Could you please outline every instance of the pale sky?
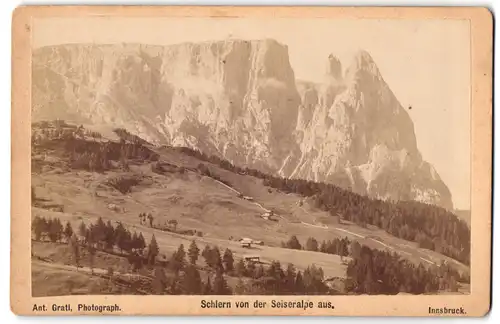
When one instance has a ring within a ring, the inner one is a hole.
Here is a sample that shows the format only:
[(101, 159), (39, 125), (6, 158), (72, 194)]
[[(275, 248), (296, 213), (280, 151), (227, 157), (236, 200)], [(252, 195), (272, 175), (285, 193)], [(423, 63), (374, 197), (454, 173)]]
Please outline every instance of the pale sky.
[(160, 18), (77, 17), (65, 18), (38, 19), (33, 22), (33, 47), (66, 43), (114, 43), (129, 42), (160, 45), (222, 39), (229, 37), (248, 39), (272, 38), (288, 46), (291, 64), (295, 72), (296, 78), (314, 81), (320, 80), (324, 72), (328, 56), (331, 52), (342, 61), (344, 68), (348, 65), (352, 55), (360, 48), (368, 51), (376, 63), (383, 77), (404, 107), (413, 106), (409, 113), (415, 125), (418, 148), (425, 159), (433, 165), (450, 189), (455, 208), (470, 209), (470, 49), (469, 22), (465, 20), (391, 20), (359, 19), (353, 20), (320, 18), (316, 19), (261, 19), (239, 18)]

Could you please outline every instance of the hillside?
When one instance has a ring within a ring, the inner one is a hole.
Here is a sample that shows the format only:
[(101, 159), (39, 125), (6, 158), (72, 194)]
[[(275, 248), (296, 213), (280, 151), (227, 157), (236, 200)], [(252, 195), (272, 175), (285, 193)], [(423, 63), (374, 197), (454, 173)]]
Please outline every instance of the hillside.
[[(412, 264), (430, 269), (439, 268), (443, 260), (462, 276), (468, 273), (468, 266), (434, 251), (419, 247), (420, 243), (408, 241), (389, 234), (384, 230), (370, 224), (358, 225), (347, 215), (335, 215), (314, 203), (314, 198), (280, 189), (275, 185), (265, 185), (271, 180), (251, 175), (252, 171), (234, 170), (227, 164), (225, 168), (205, 157), (198, 157), (196, 152), (185, 149), (152, 145), (126, 132), (114, 133), (120, 140), (110, 139), (101, 134), (61, 122), (49, 123), (37, 123), (33, 125), (32, 182), (34, 195), (32, 218), (58, 219), (63, 223), (69, 223), (76, 232), (82, 222), (88, 225), (101, 219), (115, 225), (120, 224), (130, 231), (142, 233), (146, 243), (150, 242), (154, 234), (160, 253), (159, 258), (168, 259), (182, 243), (186, 249), (194, 239), (202, 251), (206, 245), (230, 249), (236, 262), (248, 255), (259, 256), (261, 264), (270, 265), (277, 261), (284, 266), (291, 262), (299, 271), (306, 271), (310, 266), (320, 267), (325, 279), (348, 280), (349, 257), (323, 251), (319, 248), (311, 250), (286, 248), (282, 245), (294, 235), (303, 246), (313, 237), (318, 243), (346, 239), (376, 251), (395, 253)], [(48, 243), (35, 243), (33, 251), (37, 257), (49, 258), (58, 264), (57, 272), (68, 272), (67, 266), (72, 262), (70, 257), (57, 262), (63, 252)], [(104, 276), (109, 265), (117, 271), (128, 272), (128, 262), (104, 255), (99, 260), (104, 264), (100, 265)], [(51, 267), (34, 261), (34, 292), (38, 290), (40, 267)], [(263, 242), (245, 249), (238, 241), (244, 237)], [(209, 275), (203, 267), (203, 261), (198, 260), (202, 278)], [(228, 275), (227, 282), (234, 287), (238, 280)], [(152, 218), (147, 220), (139, 217), (142, 213), (151, 214)], [(265, 214), (270, 212), (272, 217), (266, 219)], [(127, 292), (134, 293), (129, 286)], [(80, 277), (89, 274), (79, 273)]]
[(136, 44), (102, 45), (78, 44), (43, 47), (33, 52), (32, 116), (35, 121), (58, 118), (101, 128), (123, 128), (153, 143), (189, 148), (220, 157), (233, 163), (282, 177), (332, 183), (360, 194), (387, 200), (414, 200), (441, 206), (449, 210), (453, 208), (451, 193), (434, 168), (423, 159), (418, 149), (412, 120), (390, 89), (369, 53), (360, 50), (347, 65), (345, 74), (340, 61), (333, 54), (324, 60), (328, 63), (322, 83), (298, 82), (289, 60), (287, 46), (271, 39), (258, 40), (231, 40), (161, 46)]

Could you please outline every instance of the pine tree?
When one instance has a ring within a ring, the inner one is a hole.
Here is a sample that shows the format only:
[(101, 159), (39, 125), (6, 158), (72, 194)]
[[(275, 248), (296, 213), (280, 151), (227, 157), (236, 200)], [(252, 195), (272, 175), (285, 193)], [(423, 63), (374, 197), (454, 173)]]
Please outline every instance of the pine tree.
[(94, 275), (94, 265), (96, 250), (92, 243), (88, 245), (89, 258), (89, 262), (91, 270), (91, 274)]
[(256, 266), (254, 262), (248, 262), (250, 263), (246, 264), (246, 271), (245, 275), (253, 278), (254, 276), (255, 278)]
[(115, 242), (115, 230), (112, 224), (111, 225), (111, 221), (108, 220), (108, 221), (105, 228), (104, 234), (105, 247), (107, 248), (105, 249), (112, 250)]
[(254, 278), (257, 279), (261, 278), (262, 277), (265, 275), (265, 271), (263, 266), (261, 263), (260, 266), (256, 268), (255, 274)]
[[(237, 262), (236, 267), (236, 275), (239, 276), (245, 276), (247, 275), (247, 268), (243, 259), (241, 259)], [(252, 275), (254, 274), (252, 272), (248, 272), (249, 273)]]
[(181, 244), (176, 252), (173, 253), (169, 263), (172, 270), (176, 273), (182, 269), (184, 269), (183, 268), (185, 264), (185, 253), (183, 244)]
[(86, 224), (82, 221), (79, 226), (79, 232), (78, 232), (81, 238), (84, 239), (86, 238), (87, 234), (87, 229)]
[(51, 219), (48, 224), (49, 224), (49, 231), (48, 235), (51, 242), (56, 242), (61, 240), (63, 233), (64, 228), (59, 218), (54, 218), (56, 219)]
[(172, 280), (170, 284), (170, 294), (175, 295), (182, 294), (182, 283), (178, 273), (176, 273), (172, 279)]
[(138, 249), (139, 243), (139, 239), (138, 235), (136, 231), (134, 231), (132, 235), (131, 244), (132, 250), (134, 251)]
[(285, 276), (285, 286), (286, 284), (285, 290), (288, 292), (293, 293), (295, 290), (296, 271), (296, 270), (293, 264), (289, 263), (287, 269)]
[(121, 250), (122, 254), (125, 249), (126, 251), (127, 246), (127, 233), (122, 223), (119, 223), (117, 227), (115, 229), (115, 245)]
[(302, 247), (298, 239), (295, 235), (293, 235), (286, 244), (288, 248), (293, 249), (301, 250), (302, 248)]
[(180, 244), (176, 253), (176, 260), (182, 264), (183, 266), (186, 262), (185, 259), (186, 253), (184, 249), (184, 245), (182, 244)]
[(317, 240), (311, 237), (309, 237), (306, 243), (306, 250), (313, 251), (318, 251), (318, 244)]
[(238, 279), (237, 284), (236, 284), (234, 293), (237, 295), (241, 295), (245, 294), (246, 290), (245, 284), (244, 283), (242, 279), (242, 277), (238, 277)]
[(202, 293), (204, 295), (212, 295), (213, 293), (212, 285), (211, 284), (210, 280), (210, 276), (207, 276), (207, 279), (204, 285), (203, 284)]
[(227, 247), (226, 249), (223, 256), (223, 260), (224, 268), (226, 273), (231, 273), (234, 269), (234, 260), (232, 252)]
[(64, 235), (66, 238), (66, 239), (68, 243), (73, 235), (73, 230), (70, 223), (68, 222), (67, 221), (64, 231)]
[(152, 284), (153, 290), (155, 294), (159, 295), (164, 293), (167, 283), (167, 279), (164, 271), (162, 268), (157, 266), (154, 270), (154, 274)]
[(154, 265), (155, 263), (156, 258), (159, 253), (159, 248), (156, 240), (154, 234), (153, 235), (150, 242), (150, 243), (148, 247), (148, 262), (150, 265)]
[(142, 234), (142, 233), (143, 232), (139, 233), (138, 240), (137, 248), (142, 252), (143, 249), (147, 247), (146, 246), (145, 240)]
[(327, 243), (324, 241), (323, 240), (321, 244), (320, 245), (320, 249), (319, 247), (320, 252), (327, 253), (328, 249)]
[(182, 289), (185, 294), (197, 295), (202, 293), (202, 284), (201, 277), (197, 268), (194, 265), (190, 264), (186, 267), (182, 282)]
[(223, 266), (221, 258), (220, 252), (217, 246), (214, 246), (210, 251), (208, 255), (209, 255), (209, 266), (213, 269), (218, 271), (219, 270), (224, 271)]
[(222, 270), (217, 269), (216, 272), (213, 287), (213, 291), (214, 295), (227, 295), (231, 294), (230, 290), (224, 277)]
[(128, 261), (129, 263), (132, 267), (132, 271), (135, 272), (136, 272), (142, 268), (143, 264), (143, 258), (138, 255), (137, 252), (132, 252), (132, 253), (128, 255)]
[(197, 246), (195, 241), (193, 240), (190, 245), (188, 251), (188, 253), (190, 264), (195, 265), (197, 260), (198, 260), (200, 250), (199, 249)]
[(78, 269), (80, 265), (80, 247), (78, 243), (78, 239), (75, 234), (73, 234), (70, 239), (70, 245), (72, 250), (76, 268)]
[(38, 241), (40, 241), (43, 233), (44, 231), (44, 223), (43, 225), (44, 220), (38, 216), (36, 216), (32, 222), (32, 230), (35, 236), (35, 240)]
[(207, 266), (211, 267), (212, 263), (211, 261), (212, 259), (211, 257), (212, 255), (210, 246), (206, 245), (205, 246), (201, 254), (204, 259), (205, 259), (205, 264), (206, 262)]
[(306, 291), (302, 275), (301, 271), (298, 271), (296, 277), (295, 282), (295, 286), (294, 290), (297, 295), (303, 295), (305, 292)]
[(150, 225), (150, 227), (153, 227), (153, 222), (154, 218), (150, 212), (148, 215), (148, 217)]

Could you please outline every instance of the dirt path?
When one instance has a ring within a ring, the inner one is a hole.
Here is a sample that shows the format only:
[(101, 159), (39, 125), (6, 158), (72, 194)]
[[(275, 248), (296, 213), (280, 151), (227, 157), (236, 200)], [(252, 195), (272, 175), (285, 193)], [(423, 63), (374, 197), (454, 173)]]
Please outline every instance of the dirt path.
[(422, 257), (420, 257), (420, 259), (430, 264), (436, 265), (435, 264), (435, 263), (429, 260)]
[[(363, 239), (367, 239), (366, 236), (357, 233), (338, 227), (321, 224), (314, 224), (301, 221), (300, 224), (304, 226), (312, 227), (327, 230), (331, 229), (349, 234), (350, 235)], [(172, 236), (184, 239), (185, 237), (180, 234), (170, 232), (166, 232), (159, 229), (149, 227), (142, 224), (141, 225), (124, 222), (124, 225), (137, 229), (141, 229), (147, 231), (172, 235)], [(93, 199), (97, 204), (97, 189), (102, 182), (107, 179), (93, 180), (89, 185)], [(372, 241), (389, 249), (410, 256), (414, 254), (401, 250), (403, 249), (397, 249), (385, 243), (373, 238), (368, 237)], [(228, 185), (216, 179), (209, 177), (208, 178), (239, 196), (243, 195), (242, 193)], [(246, 199), (250, 203), (258, 207), (265, 212), (269, 212), (271, 211), (258, 202)], [(301, 206), (298, 207), (301, 211), (315, 220), (317, 219)], [(129, 195), (125, 195), (137, 204), (146, 206)], [(436, 264), (426, 258), (420, 257), (421, 260), (430, 264)], [(283, 215), (276, 215), (286, 222), (290, 222)], [(107, 271), (103, 269), (94, 269), (94, 272), (104, 271), (100, 273), (107, 273)], [(200, 240), (208, 243), (208, 241), (202, 239)], [(85, 269), (88, 273), (91, 269)], [(84, 268), (80, 268), (81, 271)]]
[[(83, 266), (76, 268), (76, 266), (67, 265), (58, 263), (54, 263), (32, 260), (32, 263), (45, 267), (55, 269), (70, 271), (74, 272), (92, 274), (92, 269), (89, 267)], [(124, 273), (115, 271), (113, 275), (118, 275), (128, 277), (141, 277), (148, 278), (148, 277), (138, 274)], [(108, 274), (108, 270), (100, 268), (94, 268), (93, 271), (94, 274), (99, 274), (106, 275)]]
[[(46, 262), (33, 260), (32, 263), (45, 267), (50, 268), (75, 272), (86, 273), (91, 274), (93, 270), (88, 267), (79, 267), (78, 269), (74, 266), (67, 265), (55, 263)], [(94, 274), (107, 274), (107, 270), (100, 268), (94, 268)]]
[(218, 180), (211, 178), (212, 179), (216, 182), (230, 190), (238, 194), (238, 195), (242, 193), (239, 192), (235, 189), (229, 186)]
[(301, 222), (301, 224), (312, 227), (324, 229), (329, 229), (329, 227), (325, 225), (316, 225), (304, 222)]
[(395, 248), (375, 239), (371, 238), (369, 239), (379, 244), (388, 248), (392, 250), (395, 250)]

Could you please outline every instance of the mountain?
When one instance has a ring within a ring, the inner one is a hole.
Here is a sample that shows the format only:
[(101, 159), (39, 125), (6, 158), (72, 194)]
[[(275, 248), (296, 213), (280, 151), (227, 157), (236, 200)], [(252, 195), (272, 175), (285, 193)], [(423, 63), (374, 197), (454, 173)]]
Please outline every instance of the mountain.
[(231, 40), (161, 46), (133, 44), (107, 45), (59, 45), (36, 49), (33, 54), (33, 121), (60, 118), (79, 123), (108, 127), (122, 127), (153, 143), (188, 147), (225, 158), (232, 163), (287, 177), (335, 183), (359, 193), (382, 199), (423, 201), (449, 209), (453, 208), (450, 192), (431, 165), (423, 160), (418, 150), (412, 121), (384, 80), (371, 56), (365, 51), (357, 52), (344, 74), (340, 61), (331, 54), (326, 60), (328, 66), (322, 83), (297, 81), (289, 61), (287, 46), (270, 39), (262, 40)]

